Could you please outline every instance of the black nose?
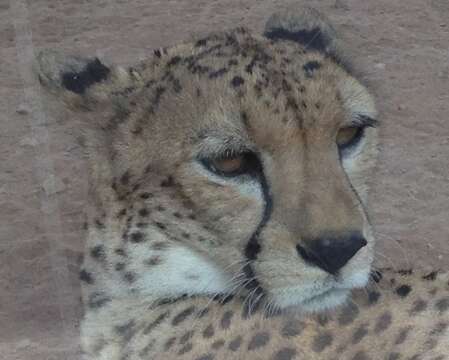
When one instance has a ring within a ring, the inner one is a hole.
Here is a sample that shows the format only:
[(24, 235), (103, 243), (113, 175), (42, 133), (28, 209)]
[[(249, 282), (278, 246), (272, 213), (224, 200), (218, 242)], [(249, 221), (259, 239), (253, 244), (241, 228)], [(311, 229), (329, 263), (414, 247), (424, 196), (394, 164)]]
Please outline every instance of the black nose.
[(297, 250), (300, 256), (308, 263), (319, 267), (327, 272), (331, 274), (335, 274), (363, 247), (368, 244), (366, 240), (358, 231), (341, 236), (329, 236), (311, 240), (306, 242), (308, 244), (307, 249), (297, 244)]

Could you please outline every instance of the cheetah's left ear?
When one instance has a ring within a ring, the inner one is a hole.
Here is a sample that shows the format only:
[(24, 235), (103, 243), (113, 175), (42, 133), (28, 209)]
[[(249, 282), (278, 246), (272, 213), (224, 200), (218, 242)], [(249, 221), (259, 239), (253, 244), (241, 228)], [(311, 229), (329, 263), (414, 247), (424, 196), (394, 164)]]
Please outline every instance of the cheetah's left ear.
[(87, 58), (65, 55), (59, 52), (52, 50), (44, 50), (37, 55), (35, 60), (34, 69), (42, 86), (53, 95), (63, 100), (67, 105), (73, 109), (80, 109), (89, 110), (100, 104), (108, 101), (113, 93), (116, 93), (130, 86), (138, 80), (132, 73), (123, 68), (116, 66), (108, 66), (103, 63), (97, 58)]
[(273, 14), (267, 21), (264, 32), (266, 37), (275, 41), (290, 41), (295, 42), (310, 50), (320, 52), (341, 64), (346, 65), (346, 60), (342, 58), (343, 51), (340, 51), (341, 43), (336, 32), (327, 18), (314, 8), (306, 7), (300, 7), (296, 6), (290, 6), (283, 10)]

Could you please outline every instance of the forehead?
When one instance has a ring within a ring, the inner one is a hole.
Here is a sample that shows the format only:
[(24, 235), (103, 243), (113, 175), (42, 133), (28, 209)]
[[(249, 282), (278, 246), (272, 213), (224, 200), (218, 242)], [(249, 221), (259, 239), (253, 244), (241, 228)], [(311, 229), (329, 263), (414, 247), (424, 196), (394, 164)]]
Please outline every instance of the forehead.
[(173, 94), (172, 103), (164, 107), (167, 111), (179, 105), (189, 107), (188, 103), (192, 104), (190, 113), (203, 114), (190, 120), (204, 127), (208, 124), (218, 131), (227, 127), (240, 127), (270, 136), (270, 141), (274, 140), (271, 136), (287, 129), (291, 132), (322, 127), (340, 121), (343, 116), (343, 108), (338, 89), (339, 79), (348, 75), (336, 63), (320, 54), (292, 41), (275, 41), (259, 36), (252, 35), (245, 29), (241, 28), (229, 32), (214, 34), (191, 43), (167, 49), (156, 54), (154, 64), (159, 82), (149, 80), (147, 85), (157, 108), (164, 92)]

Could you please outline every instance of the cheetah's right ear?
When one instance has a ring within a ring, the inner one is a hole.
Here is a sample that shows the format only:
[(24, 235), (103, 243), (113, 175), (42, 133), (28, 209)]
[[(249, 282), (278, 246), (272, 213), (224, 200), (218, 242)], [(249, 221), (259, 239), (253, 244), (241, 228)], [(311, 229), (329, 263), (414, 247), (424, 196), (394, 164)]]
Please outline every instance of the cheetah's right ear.
[(44, 50), (37, 55), (35, 61), (34, 70), (42, 86), (53, 95), (62, 100), (72, 109), (90, 110), (103, 103), (108, 102), (111, 98), (112, 94), (122, 91), (128, 87), (132, 86), (138, 80), (138, 75), (117, 66), (108, 66), (103, 63), (97, 58), (86, 58), (75, 56), (69, 56), (53, 50)]
[(326, 17), (314, 8), (306, 7), (290, 6), (283, 10), (275, 13), (266, 22), (264, 33), (265, 37), (277, 41), (291, 41), (299, 44), (308, 49), (320, 52), (336, 61), (340, 64), (346, 65), (346, 60), (342, 58), (343, 51), (340, 51), (341, 43), (336, 32)]

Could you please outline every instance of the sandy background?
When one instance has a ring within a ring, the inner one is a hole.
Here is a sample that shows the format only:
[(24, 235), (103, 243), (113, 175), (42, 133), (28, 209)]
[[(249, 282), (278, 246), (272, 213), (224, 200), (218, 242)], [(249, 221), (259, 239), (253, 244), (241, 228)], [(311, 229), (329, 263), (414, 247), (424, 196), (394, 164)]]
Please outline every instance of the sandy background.
[[(83, 151), (69, 120), (48, 111), (42, 103), (38, 86), (31, 75), (30, 64), (34, 52), (43, 47), (57, 47), (73, 53), (96, 54), (123, 64), (130, 64), (150, 53), (153, 48), (177, 43), (198, 34), (244, 24), (255, 30), (261, 30), (266, 17), (287, 2), (272, 0), (194, 0), (99, 0), (0, 0), (0, 338), (0, 359), (79, 359), (77, 346), (78, 320), (80, 316), (79, 287), (77, 275), (79, 254), (83, 245), (83, 206), (86, 195), (86, 165)], [(449, 268), (449, 2), (445, 0), (370, 1), (344, 0), (317, 0), (306, 2), (325, 11), (350, 45), (352, 57), (377, 95), (382, 121), (382, 154), (372, 193), (372, 215), (379, 241), (378, 261), (389, 265)]]

